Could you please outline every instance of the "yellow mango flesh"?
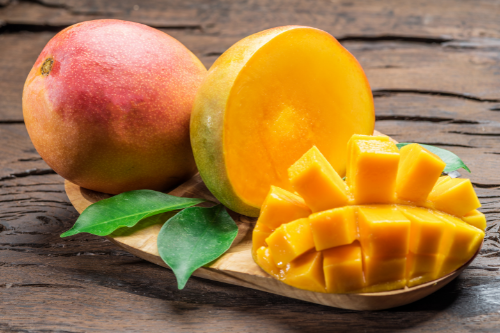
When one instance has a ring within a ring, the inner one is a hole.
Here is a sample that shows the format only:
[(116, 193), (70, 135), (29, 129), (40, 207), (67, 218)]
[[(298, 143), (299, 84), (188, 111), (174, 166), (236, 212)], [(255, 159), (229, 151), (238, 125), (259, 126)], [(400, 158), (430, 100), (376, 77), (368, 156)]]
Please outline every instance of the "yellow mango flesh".
[(275, 262), (278, 267), (283, 267), (300, 255), (314, 248), (314, 242), (308, 218), (304, 218), (282, 225), (277, 229), (265, 240), (268, 245)]
[(361, 249), (359, 242), (347, 245), (335, 247), (323, 251), (323, 267), (325, 276), (326, 288), (326, 292), (331, 293), (344, 293), (362, 290), (365, 285), (363, 273), (363, 261)]
[(400, 199), (416, 202), (424, 202), (433, 188), (444, 169), (446, 165), (441, 159), (418, 144), (411, 144), (401, 148), (400, 153), (401, 158), (398, 169), (395, 192)]
[(313, 212), (321, 211), (333, 208), (344, 206), (348, 202), (347, 191), (347, 187), (345, 183), (317, 148), (314, 146), (288, 169), (289, 180), (293, 187), (311, 208)]
[(481, 207), (481, 205), (476, 195), (470, 180), (468, 179), (450, 178), (446, 178), (435, 186), (427, 199), (432, 203), (434, 208), (455, 216), (461, 217), (471, 211)]
[(364, 255), (364, 275), (366, 282), (365, 292), (373, 292), (403, 288), (406, 284), (406, 256), (391, 258), (380, 258)]
[(413, 286), (431, 281), (438, 277), (437, 267), (440, 262), (441, 258), (439, 255), (415, 254), (411, 252), (407, 255), (406, 272), (407, 287), (413, 287)]
[[(376, 292), (416, 286), (442, 277), (454, 271), (471, 259), (478, 250), (484, 238), (485, 218), (474, 208), (462, 214), (463, 209), (442, 198), (454, 198), (459, 194), (466, 194), (465, 204), (467, 208), (477, 206), (478, 201), (474, 192), (468, 186), (467, 181), (445, 177), (436, 178), (435, 164), (418, 163), (418, 154), (412, 159), (421, 168), (430, 167), (431, 171), (412, 171), (414, 175), (431, 174), (435, 183), (428, 197), (416, 196), (414, 201), (395, 197), (395, 190), (400, 185), (396, 179), (393, 195), (386, 195), (387, 202), (358, 204), (355, 199), (349, 199), (345, 206), (313, 213), (309, 217), (290, 222), (285, 222), (265, 239), (264, 246), (261, 235), (255, 240), (254, 257), (259, 266), (276, 278), (292, 286), (307, 290), (333, 293)], [(354, 166), (354, 170), (347, 169), (348, 198), (355, 198), (354, 191), (357, 182), (363, 186), (360, 182), (358, 158), (361, 146), (365, 145), (372, 149), (370, 158), (376, 162), (377, 156), (384, 160), (395, 151), (385, 138), (376, 139), (372, 137), (357, 135), (351, 141), (349, 152), (349, 166)], [(436, 209), (436, 203), (443, 207), (458, 214), (454, 215)], [(296, 272), (289, 276), (291, 267), (297, 267)], [(270, 229), (257, 229), (264, 235)], [(318, 267), (318, 260), (322, 260), (322, 271)], [(317, 178), (323, 178), (322, 174), (316, 174)], [(392, 176), (398, 180), (397, 174)], [(371, 181), (369, 176), (364, 178)]]
[(396, 180), (400, 155), (398, 150), (394, 143), (389, 141), (369, 140), (356, 140), (350, 144), (351, 150), (350, 170), (350, 189), (354, 196), (355, 204), (380, 203), (390, 203), (394, 201)]
[(425, 255), (437, 254), (445, 238), (445, 233), (453, 232), (443, 221), (430, 210), (423, 208), (416, 207), (400, 206), (400, 209), (407, 218), (411, 221), (411, 225), (409, 251), (415, 254), (427, 254)]
[(360, 241), (364, 255), (376, 258), (397, 258), (406, 256), (409, 248), (410, 224), (410, 220), (398, 210), (396, 206), (374, 205), (368, 206), (360, 207), (358, 211), (358, 223), (360, 235)]
[(323, 271), (323, 263), (322, 252), (311, 251), (305, 254), (295, 260), (288, 265), (284, 279), (284, 282), (291, 285), (305, 285), (309, 286), (309, 290), (317, 292), (324, 292), (325, 288), (325, 277)]
[(365, 75), (357, 60), (329, 34), (317, 29), (298, 26), (287, 26), (264, 31), (245, 38), (231, 47), (215, 62), (198, 91), (191, 118), (191, 142), (197, 166), (204, 183), (220, 202), (234, 211), (249, 216), (257, 216), (271, 185), (277, 186), (293, 192), (288, 176), (288, 168), (315, 144), (342, 177), (346, 169), (346, 144), (353, 133), (373, 134), (375, 120), (372, 93)]
[(352, 207), (347, 206), (345, 207), (329, 210), (313, 214), (309, 216), (310, 224), (316, 250), (319, 251), (330, 248), (343, 245), (351, 244), (354, 240), (358, 239), (358, 235), (355, 211)]
[(462, 218), (463, 221), (479, 229), (484, 231), (485, 230), (487, 225), (486, 223), (486, 219), (484, 214), (476, 210), (474, 210), (464, 215)]
[(252, 248), (254, 253), (257, 249), (258, 249), (263, 246), (267, 246), (267, 243), (264, 241), (273, 233), (271, 232), (275, 231), (269, 228), (265, 225), (261, 223), (257, 223), (255, 227), (254, 228), (252, 235)]
[(298, 219), (307, 217), (311, 214), (311, 210), (305, 203), (303, 199), (299, 196), (275, 186), (271, 186), (271, 188), (265, 200), (264, 200), (262, 212), (259, 217), (259, 223), (265, 225), (273, 231), (281, 225)]

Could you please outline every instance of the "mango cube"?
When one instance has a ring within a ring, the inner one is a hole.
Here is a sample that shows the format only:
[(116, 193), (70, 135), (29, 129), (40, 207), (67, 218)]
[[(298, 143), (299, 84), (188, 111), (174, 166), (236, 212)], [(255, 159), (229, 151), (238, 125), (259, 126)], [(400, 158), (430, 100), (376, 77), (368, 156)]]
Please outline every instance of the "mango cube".
[(406, 284), (406, 256), (395, 258), (378, 258), (369, 256), (365, 254), (364, 257), (364, 274), (367, 288), (364, 291), (374, 292), (384, 290), (389, 290), (403, 288)]
[(356, 219), (354, 207), (345, 206), (347, 207), (338, 208), (317, 213), (310, 215), (309, 219), (314, 240), (316, 250), (319, 251), (333, 247), (350, 244), (358, 238)]
[(351, 156), (349, 165), (347, 166), (350, 177), (349, 183), (351, 192), (353, 193), (356, 204), (390, 203), (395, 200), (395, 187), (399, 160), (400, 158), (399, 150), (394, 143), (388, 141), (370, 140), (356, 140), (350, 144), (351, 151), (348, 152)]
[(290, 263), (285, 275), (284, 282), (294, 286), (307, 286), (308, 290), (319, 292), (325, 292), (325, 279), (323, 271), (323, 260), (321, 252), (312, 251), (304, 254)]
[(336, 247), (323, 251), (323, 266), (327, 292), (332, 293), (346, 293), (361, 290), (364, 286), (364, 281), (362, 257), (362, 253), (361, 248), (358, 242), (352, 244)]
[(470, 180), (468, 179), (451, 178), (442, 181), (436, 185), (430, 194), (428, 199), (431, 201), (436, 209), (455, 216), (462, 217), (467, 213), (480, 207), (481, 205), (477, 197)]
[(311, 211), (302, 198), (297, 195), (275, 186), (271, 186), (271, 188), (263, 203), (258, 221), (261, 224), (265, 225), (272, 230), (274, 230), (284, 223), (287, 223), (302, 218), (308, 217), (311, 213)]
[(453, 231), (447, 233), (447, 239), (442, 245), (440, 251), (443, 261), (438, 271), (438, 276), (443, 276), (455, 270), (464, 264), (473, 256), (480, 246), (484, 238), (484, 231), (472, 226), (453, 216), (437, 212), (436, 215), (449, 225), (453, 225), (454, 227)]
[(377, 136), (365, 135), (353, 134), (347, 144), (347, 150), (348, 154), (347, 159), (346, 182), (349, 187), (351, 186), (351, 180), (354, 178), (353, 175), (354, 168), (348, 167), (351, 165), (354, 158), (354, 151), (352, 147), (354, 143), (361, 140), (365, 141), (369, 140), (373, 140), (383, 142), (390, 142), (389, 137), (385, 136)]
[(304, 199), (307, 205), (315, 212), (321, 211), (343, 206), (347, 203), (348, 199), (347, 193), (348, 189), (345, 183), (333, 168), (328, 161), (314, 145), (313, 147), (288, 169), (289, 178), (293, 187)]
[(272, 233), (274, 231), (270, 229), (265, 225), (261, 223), (257, 223), (253, 231), (252, 236), (252, 243), (253, 251), (255, 251), (261, 247), (264, 246), (268, 247), (265, 241)]
[(275, 263), (270, 253), (269, 248), (263, 246), (256, 250), (254, 258), (257, 264), (267, 273), (277, 278), (282, 278), (284, 271), (278, 268)]
[(406, 272), (407, 286), (410, 287), (427, 282), (431, 281), (437, 278), (437, 268), (440, 262), (441, 256), (437, 255), (415, 254), (410, 252), (407, 257)]
[(403, 213), (411, 222), (409, 251), (415, 254), (435, 255), (439, 254), (440, 246), (444, 239), (444, 235), (447, 230), (446, 224), (430, 210), (423, 208), (403, 206), (400, 206), (400, 209)]
[(396, 258), (405, 257), (409, 250), (409, 241), (411, 221), (394, 206), (386, 205), (373, 206), (361, 206), (358, 211), (358, 217), (360, 240), (363, 252), (365, 256), (380, 258)]
[(308, 218), (304, 218), (285, 224), (283, 224), (270, 235), (266, 240), (271, 254), (275, 262), (278, 267), (283, 267), (302, 254), (314, 248), (314, 242)]
[(479, 229), (484, 231), (485, 230), (487, 225), (485, 215), (477, 210), (474, 210), (464, 215), (462, 218), (463, 221)]
[(399, 164), (395, 191), (400, 199), (416, 202), (424, 202), (439, 178), (446, 165), (438, 156), (430, 152), (418, 144), (411, 144), (401, 148), (400, 153), (401, 158)]

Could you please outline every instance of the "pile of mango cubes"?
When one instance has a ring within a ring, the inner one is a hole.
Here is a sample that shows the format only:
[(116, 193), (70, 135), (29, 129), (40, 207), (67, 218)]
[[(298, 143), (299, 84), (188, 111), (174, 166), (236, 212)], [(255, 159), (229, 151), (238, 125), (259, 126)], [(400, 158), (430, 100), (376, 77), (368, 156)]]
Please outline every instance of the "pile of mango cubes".
[(376, 292), (411, 287), (440, 278), (458, 269), (473, 257), (483, 242), (486, 219), (477, 209), (481, 206), (469, 179), (440, 177), (446, 165), (440, 158), (417, 144), (406, 145), (400, 151), (388, 137), (355, 135), (348, 142), (347, 177), (344, 181), (317, 148), (313, 147), (288, 169), (289, 179), (295, 193), (273, 186), (265, 200), (253, 234), (253, 257), (257, 264), (271, 276), (291, 286), (316, 292), (333, 293)]

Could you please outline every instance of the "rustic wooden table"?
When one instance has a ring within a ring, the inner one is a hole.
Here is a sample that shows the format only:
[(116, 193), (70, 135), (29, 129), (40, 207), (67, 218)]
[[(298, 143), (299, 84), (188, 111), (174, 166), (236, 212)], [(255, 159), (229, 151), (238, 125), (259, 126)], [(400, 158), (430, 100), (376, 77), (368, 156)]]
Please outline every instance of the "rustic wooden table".
[[(312, 331), (386, 332), (394, 330), (451, 332), (500, 331), (500, 242), (500, 177), (498, 173), (500, 145), (500, 1), (347, 1), (263, 1), (214, 1), (50, 0), (0, 0), (0, 332), (181, 331), (231, 332)], [(23, 123), (21, 98), (24, 81), (32, 65), (45, 44), (62, 28), (81, 21), (102, 18), (116, 18), (141, 22), (163, 30), (182, 42), (198, 56), (208, 68), (220, 54), (239, 39), (261, 30), (280, 25), (297, 24), (318, 27), (336, 36), (358, 59), (366, 71), (374, 93), (377, 115), (377, 129), (402, 142), (413, 141), (445, 147), (460, 155), (474, 172), (470, 176), (482, 203), (488, 222), (486, 241), (480, 255), (459, 278), (440, 291), (414, 304), (382, 312), (360, 312), (335, 309), (193, 277), (184, 290), (178, 292), (172, 272), (139, 259), (116, 247), (104, 238), (83, 234), (64, 240), (58, 235), (73, 224), (78, 214), (66, 198), (62, 179), (41, 160), (30, 141)]]

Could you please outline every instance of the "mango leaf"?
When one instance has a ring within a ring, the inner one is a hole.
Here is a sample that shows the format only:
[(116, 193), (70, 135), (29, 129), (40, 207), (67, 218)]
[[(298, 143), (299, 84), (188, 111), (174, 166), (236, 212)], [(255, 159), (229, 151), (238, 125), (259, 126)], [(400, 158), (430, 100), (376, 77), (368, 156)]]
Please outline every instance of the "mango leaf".
[(195, 270), (218, 258), (229, 249), (238, 232), (238, 227), (222, 205), (217, 205), (210, 208), (193, 207), (185, 209), (167, 221), (160, 230), (157, 241), (159, 254), (163, 260), (173, 271), (176, 277), (179, 289), (183, 289), (187, 281)]
[(95, 203), (86, 208), (79, 217), (72, 228), (61, 235), (62, 238), (84, 232), (100, 236), (105, 236), (110, 234), (116, 230), (123, 227), (132, 227), (145, 218), (162, 213), (181, 209), (195, 205), (205, 201), (201, 199), (187, 198), (178, 197), (151, 190), (136, 190), (123, 193)]
[[(457, 155), (445, 149), (439, 148), (430, 145), (422, 144), (418, 144), (420, 145), (441, 158), (446, 164), (444, 171), (446, 174), (459, 169), (462, 168), (466, 170), (471, 173), (470, 169), (466, 165)], [(412, 143), (399, 143), (395, 145), (400, 149), (405, 146)]]

